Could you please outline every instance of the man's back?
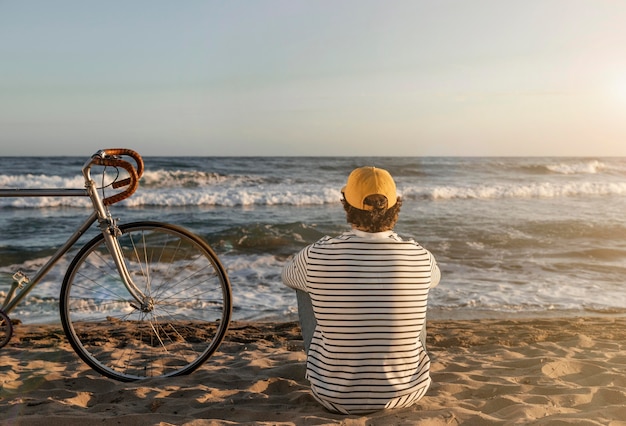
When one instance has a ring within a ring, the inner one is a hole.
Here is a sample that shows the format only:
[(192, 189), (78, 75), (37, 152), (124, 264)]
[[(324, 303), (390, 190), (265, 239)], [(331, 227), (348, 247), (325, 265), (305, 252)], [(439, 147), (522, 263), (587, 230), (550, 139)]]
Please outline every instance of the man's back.
[(354, 230), (333, 238), (327, 237), (308, 247), (297, 255), (285, 268), (283, 279), (287, 285), (307, 291), (310, 295), (317, 324), (308, 354), (307, 375), (316, 398), (329, 409), (342, 412), (372, 411), (395, 406), (407, 406), (422, 396), (429, 386), (429, 359), (419, 339), (425, 320), (429, 288), (439, 282), (439, 271), (431, 254), (413, 241), (404, 241), (392, 231), (369, 233)]

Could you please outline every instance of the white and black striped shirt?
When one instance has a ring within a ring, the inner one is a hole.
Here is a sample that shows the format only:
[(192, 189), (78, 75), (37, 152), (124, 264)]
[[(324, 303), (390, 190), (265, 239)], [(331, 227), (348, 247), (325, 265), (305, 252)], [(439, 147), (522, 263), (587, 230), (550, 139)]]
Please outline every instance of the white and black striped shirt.
[(430, 384), (429, 368), (430, 360), (418, 337), (425, 322), (429, 289), (437, 285), (440, 277), (439, 269), (431, 253), (412, 240), (404, 240), (394, 232), (368, 233), (354, 230), (335, 237), (325, 237), (304, 249), (286, 263), (282, 275), (283, 282), (289, 286), (309, 293), (317, 323), (307, 358), (307, 374), (314, 397), (330, 410), (346, 413), (368, 412), (386, 408), (409, 406), (423, 396)]

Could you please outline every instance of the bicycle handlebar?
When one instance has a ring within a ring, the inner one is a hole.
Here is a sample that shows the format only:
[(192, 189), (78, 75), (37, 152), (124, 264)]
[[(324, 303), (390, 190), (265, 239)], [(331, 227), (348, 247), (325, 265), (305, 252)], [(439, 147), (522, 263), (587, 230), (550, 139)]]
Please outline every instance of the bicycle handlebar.
[[(137, 189), (139, 184), (139, 180), (143, 174), (144, 168), (143, 158), (136, 152), (130, 149), (122, 148), (114, 148), (101, 150), (92, 156), (91, 164), (104, 166), (121, 167), (128, 171), (129, 177), (119, 181), (113, 182), (112, 187), (116, 189), (125, 186), (129, 186), (123, 192), (107, 197), (102, 200), (105, 205), (110, 205), (121, 201), (131, 196)], [(120, 158), (120, 156), (128, 156), (134, 160), (135, 167), (129, 162)]]

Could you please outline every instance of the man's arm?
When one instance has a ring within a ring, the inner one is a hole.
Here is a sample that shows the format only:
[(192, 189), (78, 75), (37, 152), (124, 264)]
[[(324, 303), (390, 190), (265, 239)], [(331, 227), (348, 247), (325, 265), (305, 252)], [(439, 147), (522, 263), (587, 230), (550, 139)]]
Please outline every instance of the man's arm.
[(281, 274), (281, 278), (284, 284), (292, 288), (307, 291), (306, 280), (306, 262), (310, 245), (308, 246), (286, 261)]
[(431, 283), (430, 288), (434, 288), (435, 287), (439, 284), (441, 276), (441, 273), (437, 263), (435, 259), (431, 253)]

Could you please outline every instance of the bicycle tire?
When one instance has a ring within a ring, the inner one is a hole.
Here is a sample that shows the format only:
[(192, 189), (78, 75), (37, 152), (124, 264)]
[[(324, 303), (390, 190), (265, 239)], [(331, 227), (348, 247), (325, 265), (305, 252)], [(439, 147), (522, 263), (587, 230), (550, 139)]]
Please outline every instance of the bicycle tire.
[(82, 248), (72, 261), (64, 277), (60, 298), (61, 323), (72, 347), (83, 361), (96, 371), (108, 377), (126, 382), (155, 377), (169, 377), (187, 374), (197, 369), (217, 350), (227, 331), (232, 311), (232, 291), (226, 272), (213, 250), (201, 238), (178, 226), (159, 222), (136, 222), (120, 226), (121, 234), (118, 238), (124, 255), (124, 260), (135, 284), (153, 301), (151, 310), (141, 309), (125, 287), (102, 235), (95, 237)]
[(2, 310), (0, 310), (0, 348), (4, 347), (8, 343), (12, 336), (13, 332), (12, 322), (6, 313)]

